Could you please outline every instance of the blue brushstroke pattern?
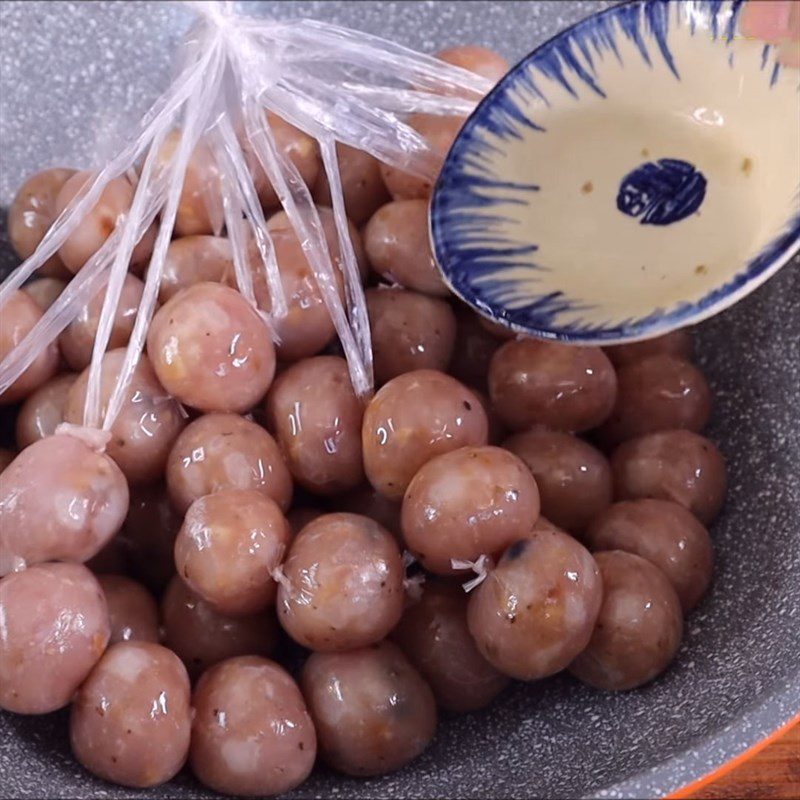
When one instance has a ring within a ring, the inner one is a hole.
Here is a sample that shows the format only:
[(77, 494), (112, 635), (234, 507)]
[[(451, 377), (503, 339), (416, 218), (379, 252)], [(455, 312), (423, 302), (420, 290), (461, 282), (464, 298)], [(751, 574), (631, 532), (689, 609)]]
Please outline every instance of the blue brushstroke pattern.
[[(598, 95), (605, 98), (606, 94), (596, 83), (592, 77), (584, 68), (574, 54), (569, 39), (562, 43), (555, 43), (554, 48), (554, 52), (566, 68), (572, 70), (575, 74), (581, 80)], [(568, 85), (564, 79), (560, 64), (553, 69), (559, 76), (564, 84)], [(585, 40), (582, 40), (585, 46)], [(570, 89), (571, 93), (575, 93)]]
[(647, 162), (623, 177), (617, 197), (617, 208), (626, 215), (640, 219), (640, 224), (664, 226), (683, 220), (698, 210), (705, 197), (707, 182), (704, 176), (690, 163), (676, 159), (661, 159), (657, 162)]
[(718, 39), (719, 35), (719, 14), (724, 0), (709, 0), (708, 4), (711, 24), (712, 35), (714, 40)]
[(727, 28), (726, 37), (726, 41), (729, 45), (734, 39), (735, 35), (740, 13), (743, 7), (745, 0), (733, 0), (732, 6)]
[[(670, 27), (683, 24), (680, 8), (669, 0), (640, 0), (612, 7), (581, 22), (533, 52), (510, 72), (472, 114), (448, 155), (434, 192), (431, 205), (431, 231), (437, 258), (452, 289), (488, 317), (520, 331), (533, 330), (546, 338), (569, 341), (611, 340), (635, 333), (656, 332), (676, 326), (715, 304), (765, 272), (800, 239), (800, 213), (794, 214), (781, 234), (729, 282), (698, 301), (658, 309), (641, 318), (580, 321), (580, 314), (590, 311), (596, 319), (598, 310), (554, 290), (530, 297), (530, 285), (550, 269), (532, 259), (539, 250), (522, 223), (501, 213), (500, 208), (530, 203), (540, 188), (534, 184), (496, 181), (495, 162), (506, 157), (508, 143), (530, 135), (547, 135), (545, 128), (530, 118), (540, 103), (549, 108), (565, 100), (542, 90), (538, 76), (545, 76), (559, 85), (575, 101), (582, 100), (582, 86), (601, 99), (604, 95), (601, 64), (608, 54), (624, 65), (616, 39), (622, 35), (633, 43), (643, 63), (652, 69), (656, 53), (679, 81), (679, 67), (669, 47)], [(730, 44), (734, 37), (743, 0), (700, 0), (693, 6), (703, 22), (698, 26), (695, 16), (688, 17), (691, 34), (701, 29)], [(681, 187), (693, 200), (683, 197), (681, 208), (690, 208), (697, 197), (702, 174), (684, 169)], [(664, 207), (648, 204), (651, 225), (664, 214)], [(770, 56), (770, 45), (763, 46), (761, 70), (765, 69)], [(564, 325), (562, 315), (568, 312), (575, 319)], [(770, 82), (777, 82), (778, 71), (772, 68)], [(514, 270), (523, 272), (525, 278), (513, 276)], [(669, 8), (677, 11), (670, 20)]]
[(669, 27), (669, 18), (670, 4), (664, 0), (648, 3), (644, 6), (649, 32), (655, 40), (664, 59), (673, 75), (680, 81), (680, 77), (667, 42)]
[(559, 83), (573, 98), (578, 99), (578, 95), (572, 85), (566, 78), (558, 50), (553, 47), (548, 55), (544, 57), (536, 65), (537, 69), (543, 74), (552, 80)]
[(619, 12), (615, 16), (618, 23), (624, 34), (637, 46), (642, 58), (648, 66), (652, 67), (652, 62), (642, 37), (641, 25), (643, 5), (636, 3), (619, 7)]
[[(589, 42), (585, 39), (578, 39), (577, 44), (593, 75), (596, 76), (597, 72), (594, 64), (594, 60), (592, 56), (591, 51), (588, 46)], [(600, 53), (601, 57), (602, 53)]]

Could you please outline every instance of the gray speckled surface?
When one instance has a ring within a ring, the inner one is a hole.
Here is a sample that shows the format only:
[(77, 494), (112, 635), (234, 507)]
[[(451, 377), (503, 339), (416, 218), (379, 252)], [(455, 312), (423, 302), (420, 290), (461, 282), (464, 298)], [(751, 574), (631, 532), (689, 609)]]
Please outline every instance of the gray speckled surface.
[[(698, 778), (762, 738), (800, 711), (800, 488), (797, 478), (800, 436), (800, 269), (794, 263), (745, 302), (701, 327), (700, 353), (718, 396), (712, 434), (730, 461), (731, 489), (725, 513), (712, 530), (719, 559), (711, 597), (688, 619), (681, 659), (662, 679), (640, 691), (621, 695), (597, 694), (566, 678), (511, 689), (488, 713), (443, 720), (435, 745), (409, 769), (374, 781), (347, 780), (319, 771), (295, 797), (460, 797), (511, 798), (596, 796), (607, 797), (656, 797)], [(169, 77), (169, 51), (189, 17), (184, 10), (168, 3), (0, 2), (0, 204), (7, 205), (25, 174), (58, 163), (84, 165), (113, 144), (115, 131), (144, 108)], [(275, 15), (313, 15), (395, 38), (428, 51), (462, 41), (481, 42), (517, 59), (561, 27), (607, 4), (588, 2), (294, 2), (250, 4)], [(80, 769), (69, 756), (64, 713), (38, 719), (0, 715), (0, 797), (120, 798), (131, 797), (188, 798), (208, 796), (185, 774), (168, 787), (137, 793), (98, 782)], [(0, 263), (12, 263), (4, 245)]]

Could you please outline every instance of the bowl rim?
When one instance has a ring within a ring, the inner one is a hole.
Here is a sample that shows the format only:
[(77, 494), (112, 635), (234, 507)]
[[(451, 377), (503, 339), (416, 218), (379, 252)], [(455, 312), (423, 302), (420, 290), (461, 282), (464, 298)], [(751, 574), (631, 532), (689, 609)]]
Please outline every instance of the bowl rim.
[[(694, 302), (683, 301), (663, 313), (657, 310), (640, 319), (606, 326), (581, 329), (573, 326), (532, 327), (507, 319), (499, 304), (475, 304), (473, 291), (467, 284), (454, 278), (441, 266), (451, 259), (449, 246), (453, 238), (445, 233), (443, 199), (449, 178), (460, 170), (464, 153), (468, 152), (473, 132), (508, 86), (513, 86), (528, 67), (544, 60), (557, 43), (596, 27), (599, 21), (626, 13), (636, 6), (642, 16), (648, 8), (682, 5), (702, 10), (705, 20), (711, 20), (715, 39), (731, 40), (744, 0), (625, 0), (591, 14), (551, 36), (514, 64), (467, 117), (449, 150), (432, 191), (428, 219), (428, 231), (432, 252), (439, 272), (449, 290), (481, 316), (516, 333), (564, 343), (610, 345), (629, 343), (649, 339), (683, 327), (699, 323), (727, 309), (763, 284), (800, 252), (800, 183), (795, 196), (799, 209), (764, 248), (727, 281)], [(730, 9), (727, 31), (718, 30), (716, 22), (719, 12)], [(768, 53), (771, 45), (764, 44), (764, 53)]]

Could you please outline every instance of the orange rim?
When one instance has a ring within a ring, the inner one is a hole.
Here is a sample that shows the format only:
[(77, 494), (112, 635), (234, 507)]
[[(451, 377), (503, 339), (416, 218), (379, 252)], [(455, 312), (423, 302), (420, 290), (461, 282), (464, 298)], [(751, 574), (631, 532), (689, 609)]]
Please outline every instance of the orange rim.
[(673, 793), (666, 796), (666, 800), (680, 800), (689, 796), (700, 789), (718, 780), (744, 763), (761, 751), (796, 725), (800, 724), (800, 714), (789, 721), (769, 735), (710, 773), (696, 780)]

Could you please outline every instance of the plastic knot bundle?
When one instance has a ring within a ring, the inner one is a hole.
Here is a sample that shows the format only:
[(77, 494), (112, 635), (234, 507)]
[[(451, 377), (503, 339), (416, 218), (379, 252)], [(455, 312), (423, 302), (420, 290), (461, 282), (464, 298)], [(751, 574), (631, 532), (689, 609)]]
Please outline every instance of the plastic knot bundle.
[[(107, 283), (100, 322), (93, 348), (84, 423), (108, 430), (118, 414), (148, 332), (191, 161), (201, 153), (216, 177), (203, 198), (216, 234), (225, 229), (231, 246), (236, 288), (266, 323), (265, 338), (277, 338), (275, 326), (287, 310), (274, 244), (259, 201), (258, 182), (263, 175), (274, 190), (303, 249), (346, 356), (356, 394), (367, 398), (373, 386), (370, 335), (364, 297), (345, 213), (336, 143), (355, 147), (407, 173), (434, 180), (440, 161), (423, 137), (403, 120), (407, 114), (464, 115), (492, 85), (484, 78), (376, 37), (309, 20), (282, 22), (245, 16), (230, 2), (190, 2), (198, 17), (178, 53), (176, 78), (145, 115), (128, 144), (99, 171), (88, 176), (32, 254), (0, 287), (0, 309), (23, 283), (75, 236), (117, 179), (132, 178), (136, 188), (129, 206), (120, 212), (107, 239), (79, 268), (70, 285), (0, 365), (0, 394), (10, 387), (73, 319), (78, 309)], [(128, 270), (137, 252), (155, 235), (143, 292), (117, 384), (100, 420), (100, 369)], [(277, 147), (274, 129), (276, 116), (315, 139), (328, 182), (342, 274), (337, 275), (319, 213), (296, 165)], [(256, 286), (267, 286), (258, 303)], [(344, 281), (344, 302), (336, 286)]]

